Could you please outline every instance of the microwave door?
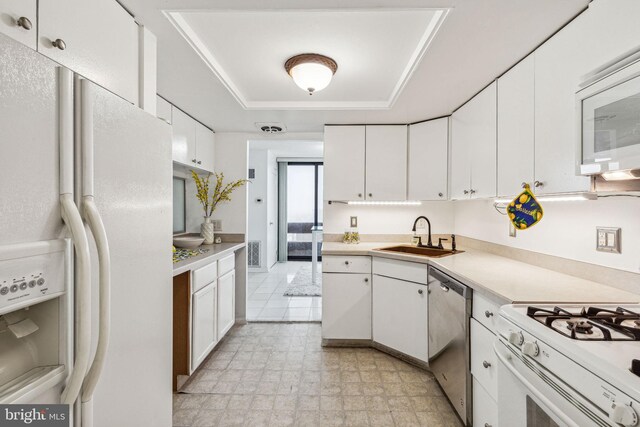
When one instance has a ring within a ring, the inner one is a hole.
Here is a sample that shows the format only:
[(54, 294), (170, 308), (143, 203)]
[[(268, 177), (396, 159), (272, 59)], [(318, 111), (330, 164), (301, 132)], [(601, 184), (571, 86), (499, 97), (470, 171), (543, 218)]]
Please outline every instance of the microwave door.
[(634, 78), (585, 98), (582, 101), (582, 164), (600, 164), (602, 171), (613, 169), (634, 169), (640, 167), (640, 112), (640, 76)]

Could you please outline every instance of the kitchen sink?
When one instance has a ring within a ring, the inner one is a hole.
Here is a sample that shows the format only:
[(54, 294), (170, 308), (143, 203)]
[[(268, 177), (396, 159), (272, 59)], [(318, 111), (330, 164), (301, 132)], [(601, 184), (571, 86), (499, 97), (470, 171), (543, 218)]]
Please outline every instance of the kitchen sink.
[(460, 253), (464, 251), (457, 250), (430, 248), (405, 245), (399, 246), (395, 246), (383, 248), (375, 249), (376, 251), (389, 252), (401, 253), (414, 255), (418, 255), (428, 257), (443, 257)]

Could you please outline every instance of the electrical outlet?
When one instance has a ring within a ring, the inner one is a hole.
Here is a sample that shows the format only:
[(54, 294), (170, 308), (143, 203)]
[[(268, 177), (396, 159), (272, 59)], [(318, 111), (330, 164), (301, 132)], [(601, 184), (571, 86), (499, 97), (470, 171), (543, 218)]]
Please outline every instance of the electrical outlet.
[(603, 227), (597, 227), (597, 242), (596, 249), (597, 251), (613, 253), (621, 253), (621, 228)]
[(222, 231), (222, 220), (218, 219), (214, 219), (213, 222), (214, 227), (214, 231)]
[(358, 220), (357, 216), (351, 216), (350, 219), (350, 227), (358, 228)]

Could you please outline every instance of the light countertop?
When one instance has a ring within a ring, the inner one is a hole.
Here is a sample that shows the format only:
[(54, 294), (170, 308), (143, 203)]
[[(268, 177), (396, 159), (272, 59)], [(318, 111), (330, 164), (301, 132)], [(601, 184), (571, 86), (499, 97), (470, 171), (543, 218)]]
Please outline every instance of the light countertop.
[(226, 256), (245, 246), (244, 242), (239, 243), (224, 243), (208, 245), (201, 245), (198, 249), (209, 249), (206, 253), (197, 256), (191, 257), (173, 264), (173, 276), (178, 275), (190, 270), (194, 270)]
[(336, 242), (324, 242), (322, 255), (367, 255), (428, 264), (450, 275), (499, 303), (547, 303), (551, 304), (570, 303), (639, 303), (640, 295), (632, 293), (603, 284), (579, 278), (504, 257), (477, 250), (468, 250), (463, 247), (457, 248), (466, 252), (440, 258), (429, 258), (417, 255), (382, 252), (375, 249), (397, 245), (389, 242), (382, 243), (366, 242), (355, 244), (347, 244)]

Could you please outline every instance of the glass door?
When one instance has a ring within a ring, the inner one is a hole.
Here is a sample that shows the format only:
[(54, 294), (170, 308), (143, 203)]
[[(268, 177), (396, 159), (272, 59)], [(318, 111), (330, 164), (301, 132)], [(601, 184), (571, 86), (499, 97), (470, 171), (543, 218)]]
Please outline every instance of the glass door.
[[(287, 232), (287, 260), (311, 260), (312, 248), (312, 227), (322, 226), (322, 217), (323, 213), (322, 204), (322, 192), (323, 164), (318, 162), (297, 162), (287, 164), (286, 214)], [(320, 241), (317, 248), (320, 254)]]

